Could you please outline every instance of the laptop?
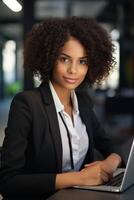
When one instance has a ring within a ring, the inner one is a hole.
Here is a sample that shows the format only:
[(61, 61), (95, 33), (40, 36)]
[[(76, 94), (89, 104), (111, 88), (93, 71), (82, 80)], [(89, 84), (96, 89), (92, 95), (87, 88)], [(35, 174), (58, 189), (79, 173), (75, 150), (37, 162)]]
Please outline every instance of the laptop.
[(83, 186), (77, 185), (79, 186), (74, 186), (74, 188), (84, 189), (91, 190), (101, 191), (114, 192), (122, 192), (126, 190), (128, 188), (134, 184), (134, 139), (130, 150), (130, 151), (127, 163), (126, 168), (119, 168), (114, 172), (113, 177), (112, 179), (103, 185), (93, 186)]

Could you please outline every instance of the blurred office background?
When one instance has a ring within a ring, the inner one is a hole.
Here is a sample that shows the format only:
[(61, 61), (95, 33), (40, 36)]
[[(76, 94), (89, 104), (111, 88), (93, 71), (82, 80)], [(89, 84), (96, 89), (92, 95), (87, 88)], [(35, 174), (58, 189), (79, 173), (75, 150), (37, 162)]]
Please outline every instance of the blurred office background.
[[(95, 111), (99, 119), (104, 126), (107, 132), (107, 136), (112, 138), (114, 142), (116, 142), (121, 145), (125, 143), (129, 144), (134, 133), (134, 57), (134, 0), (17, 0), (1, 0), (0, 3), (0, 146), (2, 145), (4, 134), (4, 129), (6, 126), (10, 104), (13, 97), (16, 93), (24, 89), (30, 89), (39, 84), (39, 80), (37, 78), (33, 78), (30, 74), (23, 72), (23, 43), (27, 33), (35, 23), (38, 23), (46, 17), (53, 17), (57, 16), (61, 17), (68, 16), (88, 16), (94, 18), (108, 30), (116, 47), (116, 49), (114, 53), (117, 61), (116, 67), (109, 77), (101, 86), (92, 88), (88, 91), (92, 98), (95, 104)], [(124, 151), (124, 147), (120, 150)]]

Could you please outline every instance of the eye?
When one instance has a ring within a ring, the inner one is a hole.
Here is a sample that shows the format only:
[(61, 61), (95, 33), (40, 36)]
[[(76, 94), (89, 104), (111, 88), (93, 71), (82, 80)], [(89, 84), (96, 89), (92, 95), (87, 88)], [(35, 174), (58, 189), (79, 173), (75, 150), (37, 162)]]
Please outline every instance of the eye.
[(59, 61), (60, 61), (64, 63), (68, 63), (69, 62), (69, 58), (62, 56), (59, 57)]
[(80, 60), (80, 64), (85, 65), (87, 65), (88, 64), (86, 59), (82, 60)]

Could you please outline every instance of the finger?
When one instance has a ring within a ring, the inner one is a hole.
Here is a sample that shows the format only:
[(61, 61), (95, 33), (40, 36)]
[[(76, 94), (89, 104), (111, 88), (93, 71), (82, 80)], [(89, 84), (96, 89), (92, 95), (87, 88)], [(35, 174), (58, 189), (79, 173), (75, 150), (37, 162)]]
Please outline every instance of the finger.
[(102, 170), (103, 175), (108, 177), (108, 181), (109, 180), (113, 178), (113, 173), (105, 172), (107, 171)]
[(102, 171), (101, 174), (101, 178), (104, 183), (109, 181), (109, 174), (106, 173)]
[(87, 164), (85, 164), (84, 167), (89, 167), (97, 164), (101, 161), (97, 161)]
[(121, 162), (121, 160), (120, 156), (114, 153), (110, 154), (103, 162), (104, 165), (103, 166), (105, 170), (105, 171), (110, 172), (110, 173), (115, 171), (117, 169)]

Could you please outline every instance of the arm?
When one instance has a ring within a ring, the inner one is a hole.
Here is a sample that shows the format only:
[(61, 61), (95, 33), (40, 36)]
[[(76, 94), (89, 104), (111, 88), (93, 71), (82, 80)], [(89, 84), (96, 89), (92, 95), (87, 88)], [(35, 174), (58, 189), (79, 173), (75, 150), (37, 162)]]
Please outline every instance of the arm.
[(37, 195), (52, 194), (55, 190), (55, 174), (49, 174), (45, 173), (41, 174), (29, 172), (26, 173), (25, 167), (26, 159), (26, 153), (28, 145), (29, 136), (31, 132), (32, 128), (32, 115), (31, 102), (32, 96), (29, 100), (26, 95), (18, 94), (13, 100), (11, 105), (7, 127), (5, 133), (5, 137), (2, 149), (1, 156), (1, 160), (0, 181), (0, 185), (2, 194), (9, 195)]
[[(91, 109), (91, 115), (93, 131), (95, 132), (95, 137), (96, 147), (99, 147), (100, 142), (101, 144), (101, 145), (99, 149), (105, 156), (110, 155), (107, 157), (106, 158), (106, 159), (102, 161), (93, 162), (93, 163), (85, 165), (85, 168), (83, 169), (79, 172), (71, 172), (67, 173), (59, 174), (56, 175), (56, 189), (60, 189), (73, 186), (76, 185), (98, 185), (103, 183), (104, 182), (108, 181), (111, 177), (113, 173), (121, 163), (121, 157), (117, 154), (113, 153), (109, 155), (110, 150), (107, 153), (106, 150), (107, 150), (105, 145), (102, 145), (102, 141), (103, 142), (107, 143), (107, 147), (109, 147), (110, 142), (111, 141), (107, 139), (104, 134), (105, 134), (104, 130), (101, 127), (95, 115), (92, 111), (92, 108)], [(101, 142), (98, 141), (100, 137), (101, 141)], [(89, 105), (89, 100), (88, 103)], [(89, 106), (92, 107), (91, 105)]]
[[(80, 93), (79, 93), (78, 97), (81, 114), (83, 118), (84, 123), (85, 123), (89, 130), (89, 135), (91, 143), (92, 148), (93, 147), (100, 152), (103, 156), (103, 158), (105, 158), (111, 154), (113, 152), (118, 154), (118, 152), (120, 156), (121, 155), (119, 151), (114, 151), (118, 149), (114, 147), (116, 146), (116, 145), (108, 135), (105, 131), (104, 129), (99, 122), (93, 110), (93, 103), (89, 95), (88, 95), (84, 93), (84, 95)], [(85, 116), (89, 116), (87, 117), (85, 119)], [(83, 111), (83, 116), (82, 114)]]
[(106, 157), (111, 158), (111, 161), (115, 161), (119, 162), (117, 167), (125, 165), (124, 164), (124, 162), (121, 150), (119, 147), (120, 144), (115, 143), (109, 135), (108, 137), (108, 133), (106, 133), (100, 122), (98, 120), (92, 108), (92, 118), (91, 116), (93, 127), (92, 125), (93, 129), (94, 145), (97, 150), (102, 154), (105, 159)]
[(77, 185), (99, 185), (103, 183), (108, 181), (112, 176), (113, 173), (121, 163), (121, 157), (116, 154), (111, 154), (111, 155), (106, 158), (106, 159), (102, 161), (98, 161), (85, 165), (85, 168), (83, 169), (79, 172), (70, 172), (56, 175), (56, 189), (61, 189), (74, 186)]
[(89, 130), (89, 136), (91, 141), (91, 145), (97, 149), (104, 157), (108, 156), (109, 154), (113, 152), (113, 144), (111, 140), (111, 138), (109, 138), (105, 131), (99, 122), (93, 109), (93, 103), (90, 97), (90, 96), (85, 93), (77, 92), (79, 105), (80, 113), (83, 120), (85, 124)]
[[(101, 124), (98, 120), (95, 114), (92, 109), (92, 113), (91, 116), (92, 114), (91, 120), (92, 118), (92, 124), (93, 130), (92, 128), (93, 133), (94, 143), (95, 148), (101, 153), (104, 157), (105, 158), (111, 154), (114, 153), (121, 157), (122, 157), (121, 148), (119, 148), (119, 143), (117, 144), (108, 134), (104, 129)], [(121, 163), (122, 165), (123, 163), (123, 157)]]

